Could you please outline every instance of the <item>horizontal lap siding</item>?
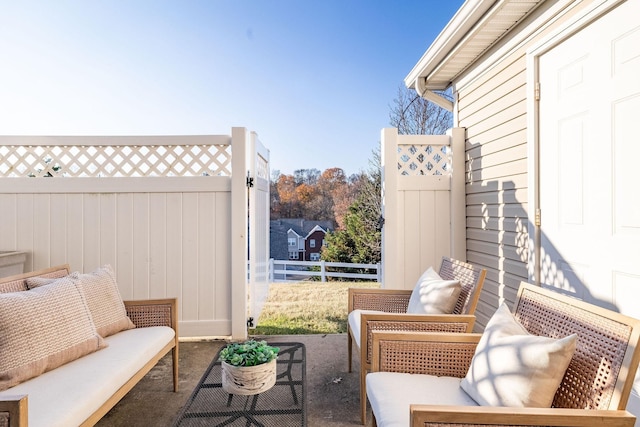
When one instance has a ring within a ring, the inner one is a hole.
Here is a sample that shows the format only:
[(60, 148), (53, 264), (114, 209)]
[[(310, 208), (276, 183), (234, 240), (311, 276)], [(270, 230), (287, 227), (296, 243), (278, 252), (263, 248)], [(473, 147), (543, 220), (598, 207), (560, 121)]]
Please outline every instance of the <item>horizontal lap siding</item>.
[[(470, 68), (463, 84), (457, 83), (457, 125), (467, 129), (466, 153), (467, 260), (488, 270), (477, 311), (477, 328), (482, 329), (499, 304), (504, 299), (512, 308), (521, 281), (527, 281), (529, 250), (528, 222), (530, 217), (528, 180), (527, 113), (527, 89), (526, 50), (557, 29), (591, 2), (573, 2), (565, 2), (555, 11), (557, 19), (550, 17), (555, 2), (544, 3), (530, 18), (513, 30), (513, 37), (526, 36), (528, 40), (498, 59), (491, 59), (490, 52)], [(505, 46), (512, 38), (508, 34), (493, 51)]]
[(520, 281), (527, 279), (528, 239), (527, 225), (528, 215), (526, 116), (526, 88), (525, 55), (520, 53), (503, 61), (489, 73), (466, 87), (459, 89), (458, 117), (460, 126), (467, 129), (466, 153), (467, 261), (487, 269), (485, 284), (476, 313), (478, 317), (478, 328), (482, 328), (503, 298), (512, 306)]

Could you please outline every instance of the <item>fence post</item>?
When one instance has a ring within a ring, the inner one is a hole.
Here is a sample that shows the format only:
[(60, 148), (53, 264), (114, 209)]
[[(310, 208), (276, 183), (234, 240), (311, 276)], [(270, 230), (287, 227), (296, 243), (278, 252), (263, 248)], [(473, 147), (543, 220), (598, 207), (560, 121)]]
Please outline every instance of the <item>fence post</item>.
[(269, 260), (269, 282), (274, 282), (274, 260), (275, 259), (271, 258)]
[(383, 278), (382, 271), (382, 265), (379, 261), (376, 265), (377, 270), (377, 282), (380, 283), (382, 282), (382, 276)]
[(237, 340), (247, 339), (247, 274), (246, 270), (247, 264), (247, 241), (248, 219), (247, 211), (248, 207), (247, 200), (246, 173), (248, 134), (246, 128), (238, 127), (232, 127), (232, 147), (231, 206), (231, 329), (232, 337)]
[(326, 282), (326, 269), (325, 260), (321, 260), (320, 262), (321, 266), (321, 282)]

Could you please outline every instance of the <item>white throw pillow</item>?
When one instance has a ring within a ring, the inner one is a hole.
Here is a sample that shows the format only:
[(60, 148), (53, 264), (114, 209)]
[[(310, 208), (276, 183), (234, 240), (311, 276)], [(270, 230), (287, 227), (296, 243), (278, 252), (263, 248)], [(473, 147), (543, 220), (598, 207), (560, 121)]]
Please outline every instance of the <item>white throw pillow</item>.
[(557, 389), (560, 384), (576, 348), (577, 335), (573, 334), (560, 340), (529, 334), (512, 314), (506, 304), (502, 304), (489, 321), (476, 349), (469, 371), (460, 386), (479, 404), (485, 406), (533, 407), (550, 407)]
[(461, 286), (459, 281), (451, 280), (443, 280), (433, 268), (429, 267), (421, 276), (418, 280), (410, 297), (407, 313), (416, 314), (450, 314), (454, 310), (461, 291)]

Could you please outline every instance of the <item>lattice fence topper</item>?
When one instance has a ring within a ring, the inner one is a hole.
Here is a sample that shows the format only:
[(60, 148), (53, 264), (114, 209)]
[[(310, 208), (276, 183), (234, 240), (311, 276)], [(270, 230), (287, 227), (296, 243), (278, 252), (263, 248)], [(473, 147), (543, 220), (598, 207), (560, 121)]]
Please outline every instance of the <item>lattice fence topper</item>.
[(257, 162), (256, 169), (256, 173), (257, 177), (267, 180), (269, 179), (268, 167), (268, 163), (266, 159), (264, 157), (260, 156), (259, 155)]
[(231, 145), (152, 145), (58, 146), (24, 146), (0, 146), (0, 177), (117, 177), (222, 176), (231, 176)]
[(424, 175), (450, 175), (452, 170), (451, 160), (451, 150), (449, 146), (415, 145), (398, 145), (398, 174), (411, 176)]

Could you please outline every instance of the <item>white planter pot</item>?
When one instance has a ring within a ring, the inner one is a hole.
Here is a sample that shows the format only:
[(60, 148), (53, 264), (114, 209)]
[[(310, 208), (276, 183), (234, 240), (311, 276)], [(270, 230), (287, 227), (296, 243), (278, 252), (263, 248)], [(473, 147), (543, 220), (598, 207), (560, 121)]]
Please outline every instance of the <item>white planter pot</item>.
[(256, 366), (244, 367), (239, 367), (231, 365), (223, 361), (222, 364), (222, 387), (227, 393), (237, 395), (253, 395), (264, 392), (273, 387), (276, 381), (276, 361), (275, 359), (270, 362)]

